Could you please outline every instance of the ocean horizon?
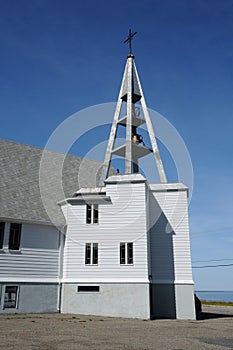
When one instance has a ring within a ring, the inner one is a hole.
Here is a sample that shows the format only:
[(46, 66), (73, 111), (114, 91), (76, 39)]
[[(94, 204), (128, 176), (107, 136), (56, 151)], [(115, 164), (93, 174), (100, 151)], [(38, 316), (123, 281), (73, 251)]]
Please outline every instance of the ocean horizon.
[(197, 296), (200, 300), (213, 301), (214, 301), (233, 302), (233, 291), (207, 291), (197, 290), (195, 292)]

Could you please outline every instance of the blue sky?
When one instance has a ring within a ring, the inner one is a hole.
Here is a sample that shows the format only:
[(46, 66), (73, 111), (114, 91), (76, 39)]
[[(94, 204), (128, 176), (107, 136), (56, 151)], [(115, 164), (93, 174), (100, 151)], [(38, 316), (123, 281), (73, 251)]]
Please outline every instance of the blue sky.
[[(0, 33), (1, 49), (0, 62), (1, 72), (0, 76), (1, 90), (0, 102), (1, 128), (0, 137), (6, 139), (27, 144), (43, 147), (54, 129), (67, 117), (84, 108), (97, 104), (116, 101), (128, 50), (123, 43), (130, 28), (138, 32), (133, 42), (133, 49), (148, 107), (157, 111), (167, 118), (176, 128), (184, 140), (191, 156), (194, 172), (194, 190), (190, 208), (190, 215), (192, 254), (193, 266), (200, 266), (233, 263), (233, 217), (232, 213), (233, 177), (232, 149), (233, 145), (233, 0), (178, 0), (112, 1), (34, 0), (0, 0)], [(233, 266), (211, 268), (193, 269), (197, 289), (233, 290)], [(169, 181), (175, 181), (172, 176), (168, 174)], [(109, 116), (110, 123), (113, 116)]]

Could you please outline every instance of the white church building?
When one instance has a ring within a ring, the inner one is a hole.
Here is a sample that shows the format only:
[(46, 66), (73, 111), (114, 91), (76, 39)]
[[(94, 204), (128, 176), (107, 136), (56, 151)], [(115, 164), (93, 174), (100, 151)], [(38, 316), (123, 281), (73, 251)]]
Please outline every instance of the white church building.
[[(41, 202), (38, 181), (38, 168), (42, 150), (32, 147), (1, 140), (0, 145), (2, 163), (0, 173), (1, 177), (0, 198), (0, 313), (31, 312), (55, 312), (139, 318), (145, 319), (156, 318), (195, 319), (194, 290), (191, 261), (188, 213), (188, 188), (181, 183), (168, 183), (156, 140), (132, 53), (127, 56), (126, 64), (107, 147), (104, 163), (101, 168), (99, 180), (94, 183), (89, 180), (88, 173), (99, 173), (100, 163), (86, 159), (87, 173), (81, 187), (76, 183), (81, 158), (67, 155), (64, 165), (64, 185), (66, 198), (60, 198), (51, 190), (54, 174), (48, 174), (48, 191), (51, 191), (55, 214), (59, 223), (56, 227), (51, 222)], [(150, 183), (140, 172), (140, 158), (153, 154), (160, 178), (159, 183)], [(115, 156), (124, 159), (124, 172), (112, 172), (112, 160)], [(141, 124), (147, 128), (151, 146), (146, 147), (139, 133)], [(116, 146), (118, 126), (125, 128), (125, 140), (120, 146)], [(54, 152), (54, 165), (61, 154)], [(65, 227), (65, 232), (58, 228)]]

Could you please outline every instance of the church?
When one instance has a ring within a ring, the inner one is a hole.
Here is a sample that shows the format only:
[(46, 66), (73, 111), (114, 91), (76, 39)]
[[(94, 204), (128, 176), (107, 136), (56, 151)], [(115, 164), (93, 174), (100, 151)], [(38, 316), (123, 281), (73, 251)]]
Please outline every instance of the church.
[[(56, 172), (46, 174), (47, 190), (50, 195), (56, 221), (56, 225), (51, 221), (40, 197), (39, 178), (39, 167), (43, 149), (0, 140), (1, 157), (0, 228), (0, 313), (13, 313), (54, 312), (148, 319), (157, 318), (195, 319), (194, 292), (191, 262), (188, 211), (188, 189), (183, 183), (168, 183), (167, 179), (137, 71), (131, 48), (132, 33), (129, 36), (130, 48), (126, 63), (103, 164), (98, 162), (69, 155), (65, 156), (56, 152), (50, 152), (55, 166), (61, 157), (64, 161), (62, 178), (65, 196), (61, 198), (53, 189), (53, 182)], [(159, 183), (149, 183), (140, 171), (140, 159), (150, 154), (153, 155), (160, 179)], [(112, 166), (113, 157), (120, 157), (124, 162), (124, 171), (115, 171)], [(87, 170), (81, 186), (77, 182), (77, 175), (83, 160)], [(150, 146), (145, 145), (140, 134), (140, 128), (143, 124), (149, 134)], [(117, 135), (119, 127), (125, 128), (125, 138), (121, 145), (117, 145)], [(98, 175), (98, 180), (93, 182), (92, 172)]]

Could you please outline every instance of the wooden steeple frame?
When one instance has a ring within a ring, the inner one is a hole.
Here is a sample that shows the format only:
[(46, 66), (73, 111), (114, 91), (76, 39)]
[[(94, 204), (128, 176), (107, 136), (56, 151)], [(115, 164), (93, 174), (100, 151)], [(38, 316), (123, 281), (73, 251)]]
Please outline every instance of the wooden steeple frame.
[[(105, 156), (104, 165), (103, 165), (101, 181), (103, 183), (108, 176), (110, 166), (113, 154), (125, 158), (125, 174), (138, 173), (138, 162), (139, 158), (143, 157), (153, 152), (160, 179), (161, 182), (166, 183), (167, 181), (157, 142), (155, 136), (142, 89), (134, 60), (134, 55), (128, 54), (120, 90), (114, 116)], [(146, 125), (150, 140), (152, 149), (147, 147), (140, 143), (137, 132), (137, 127), (145, 123)], [(122, 125), (126, 127), (126, 133), (125, 142), (121, 147), (114, 148), (118, 125)], [(143, 118), (137, 115), (135, 105), (140, 100), (143, 114)], [(126, 115), (122, 119), (120, 116), (123, 103), (127, 103)]]

